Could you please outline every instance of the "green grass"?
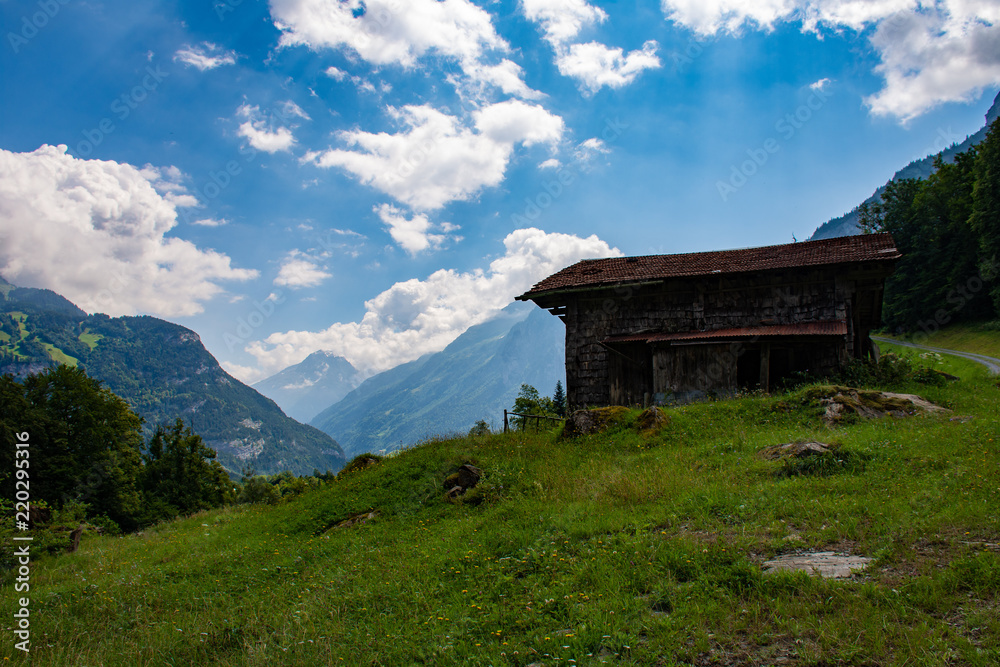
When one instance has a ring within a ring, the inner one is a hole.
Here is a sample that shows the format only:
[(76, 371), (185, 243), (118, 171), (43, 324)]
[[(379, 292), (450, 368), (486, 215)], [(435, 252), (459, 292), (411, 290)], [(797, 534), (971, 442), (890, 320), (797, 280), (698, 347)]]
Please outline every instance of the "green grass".
[(103, 334), (99, 334), (88, 332), (81, 333), (78, 337), (79, 340), (87, 345), (92, 350), (96, 347), (99, 341), (103, 338)]
[(11, 311), (8, 313), (18, 324), (21, 339), (28, 334), (26, 326), (27, 315), (23, 312), (19, 311)]
[(988, 324), (961, 324), (953, 325), (929, 335), (925, 334), (908, 335), (902, 339), (924, 345), (980, 354), (1000, 358), (1000, 328), (990, 328), (996, 327), (996, 323)]
[(74, 367), (78, 366), (79, 360), (65, 353), (59, 348), (51, 344), (42, 342), (42, 344), (51, 359), (59, 363)]
[[(31, 572), (32, 658), (36, 665), (414, 665), (596, 664), (602, 658), (624, 665), (723, 664), (872, 665), (996, 665), (1000, 657), (1000, 388), (976, 365), (948, 358), (939, 368), (963, 378), (942, 387), (903, 386), (955, 411), (948, 416), (868, 421), (831, 429), (818, 418), (819, 409), (798, 395), (745, 398), (671, 408), (667, 427), (652, 435), (635, 429), (635, 412), (615, 431), (564, 441), (552, 433), (499, 435), (427, 442), (286, 504), (272, 507), (239, 507), (204, 513), (122, 538), (86, 536), (78, 553), (37, 559)], [(867, 573), (853, 581), (828, 581), (801, 574), (763, 575), (760, 564), (769, 557), (806, 548), (850, 552), (876, 558)], [(788, 475), (782, 464), (757, 455), (766, 446), (803, 438), (835, 442), (851, 465)], [(442, 480), (465, 461), (482, 468), (485, 477), (465, 501), (447, 501)], [(374, 522), (336, 529), (341, 520), (373, 509), (379, 513)], [(15, 595), (10, 574), (3, 576), (4, 609), (13, 609)], [(8, 630), (1, 654), (20, 661)]]
[(915, 364), (921, 365), (963, 378), (970, 378), (985, 377), (985, 367), (980, 363), (960, 357), (932, 352), (922, 352), (913, 348), (882, 342), (878, 342), (882, 354), (892, 352), (898, 356), (911, 358)]

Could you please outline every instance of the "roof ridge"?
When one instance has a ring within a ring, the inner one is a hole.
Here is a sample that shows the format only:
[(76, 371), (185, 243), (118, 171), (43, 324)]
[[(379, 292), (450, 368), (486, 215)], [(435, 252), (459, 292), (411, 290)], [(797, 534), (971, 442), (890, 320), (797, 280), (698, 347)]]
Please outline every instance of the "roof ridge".
[(551, 275), (536, 284), (527, 292), (519, 296), (517, 300), (525, 300), (544, 292), (659, 280), (671, 278), (734, 274), (801, 267), (870, 261), (893, 261), (901, 257), (890, 234), (878, 233), (755, 247), (685, 253), (614, 257), (582, 260)]

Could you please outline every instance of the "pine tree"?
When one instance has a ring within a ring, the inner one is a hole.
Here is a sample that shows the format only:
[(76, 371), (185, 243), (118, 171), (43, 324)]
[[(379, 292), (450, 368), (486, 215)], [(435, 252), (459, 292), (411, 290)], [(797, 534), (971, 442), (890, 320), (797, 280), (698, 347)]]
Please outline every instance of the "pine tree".
[(565, 416), (567, 407), (566, 402), (566, 396), (561, 381), (557, 381), (552, 400), (554, 410), (558, 416), (563, 417)]

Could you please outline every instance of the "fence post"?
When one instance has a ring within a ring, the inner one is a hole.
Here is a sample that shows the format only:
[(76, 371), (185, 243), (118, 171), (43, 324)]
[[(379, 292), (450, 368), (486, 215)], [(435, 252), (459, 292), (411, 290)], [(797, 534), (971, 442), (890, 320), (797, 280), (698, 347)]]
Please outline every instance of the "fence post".
[(507, 409), (504, 409), (504, 433), (508, 433), (508, 413)]

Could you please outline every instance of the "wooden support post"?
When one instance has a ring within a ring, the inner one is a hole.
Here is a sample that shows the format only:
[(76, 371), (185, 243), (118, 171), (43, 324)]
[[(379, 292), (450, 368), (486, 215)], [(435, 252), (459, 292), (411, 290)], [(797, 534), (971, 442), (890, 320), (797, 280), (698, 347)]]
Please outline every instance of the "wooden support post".
[(762, 343), (761, 346), (760, 357), (761, 361), (760, 368), (760, 387), (765, 393), (769, 392), (769, 380), (770, 358), (770, 343)]
[(508, 413), (507, 409), (504, 409), (504, 433), (507, 433), (509, 429), (508, 424)]

